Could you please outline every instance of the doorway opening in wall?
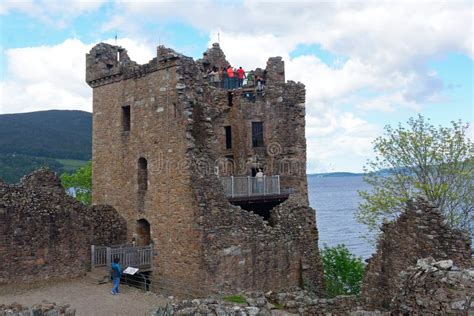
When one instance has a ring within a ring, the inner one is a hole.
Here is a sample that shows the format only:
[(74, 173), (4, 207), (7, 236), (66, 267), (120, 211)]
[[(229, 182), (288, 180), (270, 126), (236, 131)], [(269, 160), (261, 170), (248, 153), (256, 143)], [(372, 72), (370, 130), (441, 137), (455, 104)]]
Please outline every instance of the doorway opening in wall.
[(231, 107), (233, 106), (233, 93), (230, 91), (229, 90), (227, 94), (228, 102), (228, 106)]
[(251, 176), (254, 177), (255, 177), (258, 171), (258, 169), (256, 168), (251, 168)]
[(137, 222), (136, 230), (137, 238), (137, 244), (138, 246), (142, 246), (149, 245), (151, 242), (150, 224), (149, 223), (146, 219), (139, 219)]

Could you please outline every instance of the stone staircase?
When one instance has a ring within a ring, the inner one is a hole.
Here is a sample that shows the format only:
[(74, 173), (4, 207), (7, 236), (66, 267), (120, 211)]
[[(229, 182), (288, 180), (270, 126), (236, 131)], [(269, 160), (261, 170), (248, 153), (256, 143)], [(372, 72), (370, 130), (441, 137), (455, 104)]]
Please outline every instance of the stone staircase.
[(86, 276), (86, 280), (90, 283), (95, 284), (101, 284), (108, 283), (110, 280), (110, 271), (108, 267), (104, 266), (105, 267), (98, 267), (94, 268), (89, 272), (88, 272)]

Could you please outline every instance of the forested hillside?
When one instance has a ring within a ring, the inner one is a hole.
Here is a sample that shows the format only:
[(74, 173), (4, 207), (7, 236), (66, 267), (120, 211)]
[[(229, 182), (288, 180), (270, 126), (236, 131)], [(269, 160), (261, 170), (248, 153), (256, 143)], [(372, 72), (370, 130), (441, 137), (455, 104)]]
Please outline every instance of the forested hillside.
[(47, 166), (60, 173), (64, 171), (70, 171), (82, 165), (91, 158), (92, 124), (92, 116), (90, 112), (76, 111), (52, 110), (38, 112), (0, 115), (0, 178), (10, 183), (18, 181), (22, 176), (42, 166)]

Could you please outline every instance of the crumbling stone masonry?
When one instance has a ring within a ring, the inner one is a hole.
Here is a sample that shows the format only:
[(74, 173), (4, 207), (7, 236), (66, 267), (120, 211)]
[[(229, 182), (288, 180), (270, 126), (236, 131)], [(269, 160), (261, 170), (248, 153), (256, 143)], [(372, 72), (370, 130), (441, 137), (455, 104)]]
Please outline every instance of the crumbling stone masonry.
[(25, 282), (57, 278), (68, 278), (83, 275), (90, 264), (90, 244), (102, 245), (119, 244), (124, 242), (126, 237), (126, 229), (125, 222), (112, 207), (105, 206), (87, 207), (66, 194), (57, 176), (51, 171), (45, 169), (41, 169), (29, 175), (22, 178), (19, 184), (11, 185), (0, 182), (0, 283)]
[(76, 313), (75, 309), (69, 307), (69, 305), (56, 305), (55, 303), (46, 301), (42, 301), (41, 303), (36, 304), (31, 307), (22, 306), (22, 305), (15, 303), (8, 305), (0, 304), (0, 316), (74, 316)]
[[(275, 290), (304, 285), (320, 292), (322, 288), (322, 265), (319, 257), (314, 210), (308, 206), (306, 174), (305, 105), (305, 89), (303, 84), (285, 80), (283, 61), (278, 57), (269, 59), (265, 69), (254, 69), (254, 73), (266, 77), (266, 94), (259, 93), (251, 86), (229, 90), (213, 86), (206, 77), (209, 70), (229, 64), (218, 44), (214, 44), (197, 62), (160, 45), (156, 57), (143, 66), (131, 61), (122, 47), (99, 43), (86, 55), (86, 81), (93, 89), (93, 203), (112, 205), (126, 219), (129, 239), (136, 233), (139, 243), (153, 242), (155, 257), (152, 278), (152, 290), (178, 295), (199, 296), (215, 291), (258, 290)], [(260, 167), (267, 176), (280, 176), (281, 192), (288, 192), (285, 198), (268, 202), (268, 198), (255, 198), (244, 206), (233, 201), (225, 194), (221, 181), (223, 176), (252, 176)], [(254, 129), (261, 132), (255, 140)]]
[(453, 265), (453, 260), (444, 260), (436, 262), (432, 257), (424, 259), (420, 259), (415, 266), (409, 268), (401, 274), (400, 288), (398, 293), (393, 299), (391, 303), (391, 310), (393, 314), (398, 315), (474, 315), (474, 269), (461, 269)]
[(362, 302), (369, 308), (389, 308), (392, 298), (397, 294), (402, 282), (399, 274), (411, 266), (415, 266), (418, 259), (432, 257), (436, 260), (452, 260), (457, 267), (468, 268), (471, 264), (471, 240), (466, 234), (459, 230), (448, 227), (441, 212), (421, 197), (408, 204), (406, 209), (396, 221), (384, 224), (382, 228), (383, 233), (377, 246), (377, 250), (367, 265), (361, 295)]

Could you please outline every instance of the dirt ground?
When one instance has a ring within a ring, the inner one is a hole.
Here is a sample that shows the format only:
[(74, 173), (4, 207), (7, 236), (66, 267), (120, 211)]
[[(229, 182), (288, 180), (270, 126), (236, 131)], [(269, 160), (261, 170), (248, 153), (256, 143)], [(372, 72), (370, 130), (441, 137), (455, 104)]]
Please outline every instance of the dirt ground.
[(61, 305), (69, 304), (72, 308), (76, 309), (76, 316), (125, 315), (144, 315), (152, 309), (158, 306), (166, 304), (166, 298), (149, 292), (145, 292), (131, 287), (120, 285), (121, 294), (115, 296), (111, 295), (111, 283), (99, 285), (88, 283), (85, 278), (71, 280), (51, 282), (32, 285), (17, 285), (13, 284), (0, 287), (0, 304), (9, 304), (16, 302), (24, 306), (31, 306), (44, 300)]

